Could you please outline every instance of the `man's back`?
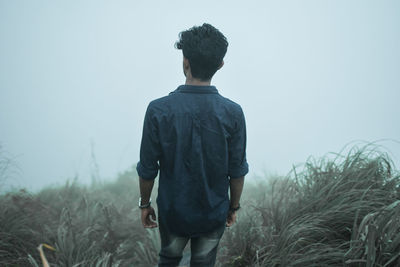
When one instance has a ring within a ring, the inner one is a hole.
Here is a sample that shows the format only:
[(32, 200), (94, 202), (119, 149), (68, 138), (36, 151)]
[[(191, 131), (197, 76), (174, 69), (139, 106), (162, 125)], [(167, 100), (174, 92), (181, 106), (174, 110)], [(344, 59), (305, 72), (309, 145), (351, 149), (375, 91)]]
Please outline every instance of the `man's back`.
[[(226, 227), (232, 226), (236, 220), (236, 214), (240, 207), (240, 199), (244, 183), (244, 177), (248, 170), (246, 158), (246, 131), (244, 115), (239, 105), (219, 95), (215, 87), (210, 85), (212, 77), (224, 64), (223, 59), (227, 51), (228, 41), (222, 33), (210, 24), (205, 23), (201, 26), (196, 26), (179, 34), (179, 40), (174, 45), (183, 52), (183, 72), (186, 78), (185, 84), (167, 96), (153, 101), (148, 106), (145, 117), (140, 153), (140, 160), (137, 167), (139, 177), (141, 220), (145, 228), (159, 227), (161, 243), (159, 266), (177, 266), (187, 242), (191, 242), (191, 266), (211, 267), (215, 265), (218, 244)], [(157, 201), (159, 215), (157, 224), (155, 211), (151, 204), (151, 194), (158, 171), (160, 171), (159, 186)]]
[[(149, 170), (154, 170), (159, 166), (154, 166), (154, 156), (159, 158), (160, 177), (157, 203), (160, 215), (164, 220), (169, 229), (176, 234), (187, 236), (196, 236), (210, 231), (224, 224), (226, 220), (229, 204), (228, 190), (229, 186), (229, 177), (240, 177), (246, 174), (248, 170), (245, 154), (246, 138), (245, 123), (241, 106), (221, 96), (214, 86), (197, 86), (183, 85), (169, 95), (151, 102), (146, 113), (142, 143), (141, 160), (138, 166), (138, 172), (142, 174), (142, 178), (152, 178), (153, 174), (145, 174)], [(143, 160), (147, 157), (149, 161)], [(150, 146), (145, 144), (154, 144)]]

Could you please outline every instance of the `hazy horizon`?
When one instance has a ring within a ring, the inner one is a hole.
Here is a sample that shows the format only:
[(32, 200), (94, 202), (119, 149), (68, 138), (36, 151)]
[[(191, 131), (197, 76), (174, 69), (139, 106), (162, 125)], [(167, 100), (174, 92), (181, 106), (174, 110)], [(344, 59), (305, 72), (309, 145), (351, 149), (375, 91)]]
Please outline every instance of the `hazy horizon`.
[[(217, 72), (212, 82), (222, 95), (240, 104), (245, 114), (247, 127), (247, 156), (250, 168), (249, 179), (264, 173), (284, 175), (296, 164), (306, 161), (309, 156), (320, 157), (330, 152), (340, 152), (345, 145), (360, 140), (377, 143), (388, 149), (398, 168), (400, 161), (400, 127), (398, 116), (400, 112), (400, 16), (400, 2), (396, 1), (254, 1), (247, 3), (227, 1), (204, 1), (198, 6), (186, 1), (112, 1), (40, 1), (0, 1), (0, 141), (0, 147), (13, 161), (5, 186), (16, 186), (36, 190), (51, 184), (63, 184), (66, 179), (76, 176), (84, 183), (91, 182), (91, 174), (98, 172), (100, 179), (109, 180), (138, 162), (144, 114), (148, 103), (152, 100), (166, 95), (184, 83), (181, 52), (173, 47), (179, 32), (204, 22), (211, 23), (227, 36), (229, 44), (224, 67)], [(92, 152), (98, 167), (94, 166)]]

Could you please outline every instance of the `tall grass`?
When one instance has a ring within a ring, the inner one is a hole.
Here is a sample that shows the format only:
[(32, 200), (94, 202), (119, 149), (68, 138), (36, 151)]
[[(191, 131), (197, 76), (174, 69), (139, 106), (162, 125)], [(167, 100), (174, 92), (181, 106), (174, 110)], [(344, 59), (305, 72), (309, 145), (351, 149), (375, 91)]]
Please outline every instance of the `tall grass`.
[[(328, 156), (318, 160), (309, 159), (301, 170), (295, 169), (285, 177), (277, 177), (246, 183), (237, 224), (225, 231), (218, 254), (218, 266), (400, 266), (400, 177), (387, 155), (376, 150), (365, 148), (355, 148), (346, 155)], [(43, 243), (52, 245), (56, 250), (44, 250), (51, 266), (156, 266), (160, 243), (157, 229), (147, 230), (142, 228), (137, 207), (138, 191), (136, 172), (133, 168), (119, 175), (116, 181), (107, 183), (98, 182), (89, 187), (81, 185), (75, 180), (57, 188), (45, 188), (35, 195), (23, 190), (0, 195), (0, 266), (42, 266), (37, 246)]]
[(137, 206), (138, 192), (135, 177), (136, 170), (132, 169), (120, 175), (116, 182), (98, 184), (89, 188), (78, 184), (76, 180), (72, 182), (67, 182), (65, 186), (58, 188), (45, 188), (35, 195), (30, 194), (24, 190), (17, 192), (5, 194), (0, 197), (0, 266), (29, 266), (37, 264), (41, 265), (39, 254), (36, 248), (41, 243), (50, 244), (56, 248), (55, 252), (48, 250), (45, 255), (51, 266), (155, 266), (157, 259), (158, 245), (155, 233), (144, 230), (141, 226)]
[(299, 174), (295, 169), (288, 177), (270, 180), (268, 185), (259, 185), (260, 190), (265, 193), (249, 201), (245, 219), (239, 222), (237, 228), (232, 232), (227, 232), (225, 236), (225, 247), (234, 240), (235, 236), (239, 236), (242, 243), (246, 243), (247, 249), (242, 249), (239, 257), (236, 251), (229, 250), (226, 254), (221, 256), (226, 266), (400, 266), (400, 201), (400, 175), (392, 169), (391, 162), (387, 155), (367, 146), (361, 149), (352, 149), (347, 156), (337, 155), (334, 159), (324, 158), (317, 160), (310, 159)]

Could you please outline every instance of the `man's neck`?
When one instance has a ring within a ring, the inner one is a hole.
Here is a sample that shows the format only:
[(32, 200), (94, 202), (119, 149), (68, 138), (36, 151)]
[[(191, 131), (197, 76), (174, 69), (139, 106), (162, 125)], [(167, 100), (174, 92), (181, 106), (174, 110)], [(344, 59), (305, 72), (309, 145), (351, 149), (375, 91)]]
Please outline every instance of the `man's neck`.
[(188, 78), (187, 76), (186, 80), (185, 85), (204, 86), (210, 86), (211, 82), (211, 80), (203, 81), (198, 79), (192, 78)]

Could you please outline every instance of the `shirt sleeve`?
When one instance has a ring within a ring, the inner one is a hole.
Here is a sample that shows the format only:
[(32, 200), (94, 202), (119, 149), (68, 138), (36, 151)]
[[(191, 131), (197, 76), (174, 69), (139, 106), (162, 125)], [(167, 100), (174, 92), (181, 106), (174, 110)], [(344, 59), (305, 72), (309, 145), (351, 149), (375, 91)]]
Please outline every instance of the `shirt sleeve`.
[(247, 174), (249, 170), (248, 165), (246, 158), (246, 129), (245, 118), (242, 110), (240, 107), (240, 112), (238, 117), (235, 123), (235, 129), (228, 143), (229, 161), (228, 172), (229, 178), (239, 178)]
[(136, 169), (139, 176), (144, 179), (150, 180), (155, 179), (158, 173), (159, 167), (159, 161), (161, 153), (158, 131), (157, 123), (156, 119), (153, 111), (150, 104), (146, 111), (144, 122), (141, 144), (140, 151), (140, 160), (137, 165)]

